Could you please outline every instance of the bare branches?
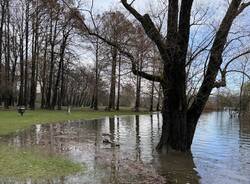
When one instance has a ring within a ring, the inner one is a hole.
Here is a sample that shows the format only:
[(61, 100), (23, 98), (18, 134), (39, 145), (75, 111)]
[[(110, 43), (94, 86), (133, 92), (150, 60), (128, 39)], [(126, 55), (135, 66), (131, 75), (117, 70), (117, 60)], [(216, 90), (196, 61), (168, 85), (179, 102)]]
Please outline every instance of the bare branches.
[[(158, 76), (152, 75), (142, 71), (138, 71), (136, 65), (135, 59), (133, 55), (130, 53), (121, 48), (118, 44), (111, 41), (100, 35), (100, 34), (93, 31), (85, 24), (84, 18), (80, 13), (79, 11), (68, 6), (68, 7), (72, 12), (75, 16), (75, 17), (78, 21), (78, 25), (81, 31), (85, 31), (90, 35), (94, 36), (98, 38), (109, 45), (115, 48), (123, 55), (129, 58), (131, 62), (132, 66), (132, 72), (136, 75), (138, 75), (148, 80), (160, 82), (162, 81), (162, 77), (160, 76)], [(132, 12), (135, 11), (128, 3), (127, 5), (127, 1), (125, 1), (126, 5), (130, 8)], [(141, 19), (139, 13), (133, 13), (140, 19)], [(91, 10), (89, 13), (92, 14)], [(93, 15), (91, 15), (92, 17), (93, 19)]]
[(244, 75), (248, 78), (249, 81), (250, 79), (250, 74), (249, 76), (246, 72), (239, 70), (228, 70), (227, 73), (233, 73), (231, 72), (240, 73)]
[(226, 71), (229, 65), (234, 61), (248, 54), (250, 54), (250, 49), (237, 55), (228, 61), (225, 66), (223, 70)]
[(227, 39), (229, 32), (234, 20), (237, 16), (238, 14), (238, 10), (241, 5), (242, 0), (232, 0), (228, 9), (225, 15), (217, 32), (210, 52), (211, 52), (208, 65), (207, 70), (205, 74), (204, 79), (199, 90), (197, 95), (193, 103), (190, 108), (188, 113), (192, 114), (192, 116), (197, 115), (197, 117), (189, 117), (192, 118), (198, 118), (200, 115), (201, 111), (204, 107), (209, 95), (214, 87), (216, 83), (215, 81), (219, 70), (222, 63), (222, 55)]
[(132, 4), (128, 4), (127, 0), (121, 0), (122, 3), (125, 8), (141, 23), (145, 31), (150, 39), (156, 44), (158, 48), (161, 53), (164, 53), (166, 46), (163, 41), (164, 40), (158, 29), (157, 29), (155, 25), (148, 14), (143, 15), (143, 16), (130, 5)]
[(117, 48), (120, 53), (125, 56), (129, 58), (131, 62), (132, 66), (132, 70), (133, 74), (138, 75), (148, 80), (160, 82), (162, 82), (162, 77), (160, 76), (152, 75), (142, 71), (137, 70), (136, 63), (134, 56), (130, 53), (126, 51), (125, 51), (120, 47), (116, 44), (106, 39), (98, 34), (94, 33), (90, 31), (89, 30), (89, 34), (97, 37), (109, 45), (114, 47)]

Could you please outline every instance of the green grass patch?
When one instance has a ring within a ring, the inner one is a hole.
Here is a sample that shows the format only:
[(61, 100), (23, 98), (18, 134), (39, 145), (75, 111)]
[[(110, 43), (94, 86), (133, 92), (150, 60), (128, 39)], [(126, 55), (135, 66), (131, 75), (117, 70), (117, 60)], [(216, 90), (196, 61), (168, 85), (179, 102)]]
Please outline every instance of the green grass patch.
[(142, 112), (136, 113), (129, 110), (124, 109), (120, 111), (107, 112), (105, 111), (95, 111), (84, 109), (80, 110), (74, 110), (69, 114), (65, 111), (58, 111), (38, 110), (32, 111), (28, 110), (25, 112), (23, 117), (18, 114), (16, 110), (1, 110), (0, 113), (0, 136), (5, 135), (28, 128), (32, 125), (37, 124), (53, 123), (58, 122), (63, 122), (69, 120), (85, 120), (96, 119), (101, 118), (106, 116), (123, 115), (125, 115), (144, 114), (148, 112)]
[(77, 164), (60, 156), (53, 156), (38, 150), (25, 149), (17, 148), (1, 145), (0, 148), (0, 177), (4, 179), (4, 178), (8, 178), (18, 180), (24, 180), (28, 178), (35, 180), (38, 179), (48, 179), (63, 176), (67, 176), (84, 170), (84, 166), (80, 164)]

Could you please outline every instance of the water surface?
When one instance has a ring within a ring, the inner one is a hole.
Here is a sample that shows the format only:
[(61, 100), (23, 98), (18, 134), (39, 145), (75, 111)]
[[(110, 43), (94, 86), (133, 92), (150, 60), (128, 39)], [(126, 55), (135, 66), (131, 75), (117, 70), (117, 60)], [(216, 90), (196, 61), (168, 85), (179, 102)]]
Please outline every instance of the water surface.
[[(154, 150), (159, 140), (161, 132), (161, 114), (134, 116), (120, 116), (112, 118), (107, 118), (99, 120), (68, 122), (61, 124), (36, 125), (27, 130), (15, 135), (4, 137), (0, 140), (19, 147), (32, 147), (37, 146), (52, 154), (62, 154), (76, 162), (85, 163), (89, 169), (83, 174), (79, 174), (72, 176), (67, 176), (50, 180), (43, 180), (42, 183), (84, 183), (88, 184), (131, 183), (201, 183), (208, 184), (212, 183), (225, 184), (250, 184), (250, 122), (241, 122), (236, 118), (230, 119), (228, 112), (214, 112), (203, 114), (199, 122), (194, 139), (192, 149), (192, 153), (184, 154), (177, 153), (159, 154)], [(104, 144), (102, 140), (109, 140), (112, 144)], [(40, 183), (37, 181), (27, 181), (27, 183)]]

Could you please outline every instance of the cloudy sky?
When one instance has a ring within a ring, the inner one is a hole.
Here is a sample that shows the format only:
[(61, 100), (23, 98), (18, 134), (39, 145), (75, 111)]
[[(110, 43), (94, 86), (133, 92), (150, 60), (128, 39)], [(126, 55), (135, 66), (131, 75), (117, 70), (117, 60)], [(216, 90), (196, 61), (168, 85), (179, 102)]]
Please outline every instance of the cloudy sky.
[[(120, 0), (94, 0), (95, 7), (100, 10), (106, 9), (105, 10), (112, 8), (121, 7), (122, 7)], [(223, 5), (227, 4), (227, 1), (229, 0), (195, 0), (194, 3), (195, 6), (201, 5), (217, 7), (220, 5), (225, 4)], [(135, 0), (134, 5), (137, 9), (142, 10), (147, 9), (150, 5), (154, 5), (162, 1), (156, 0)], [(91, 2), (91, 0), (89, 0), (87, 1)], [(127, 1), (130, 2), (130, 0)]]

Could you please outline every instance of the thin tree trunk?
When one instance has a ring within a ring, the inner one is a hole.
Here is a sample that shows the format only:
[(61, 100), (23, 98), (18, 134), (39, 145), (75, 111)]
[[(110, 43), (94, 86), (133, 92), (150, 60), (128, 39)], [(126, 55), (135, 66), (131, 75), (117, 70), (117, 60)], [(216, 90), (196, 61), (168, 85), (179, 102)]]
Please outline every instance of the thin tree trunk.
[(58, 110), (61, 110), (62, 108), (63, 103), (65, 103), (65, 96), (66, 98), (65, 91), (65, 69), (64, 60), (62, 60), (61, 67), (62, 68), (61, 71), (61, 84), (60, 91), (58, 99)]
[(24, 91), (24, 64), (23, 49), (23, 34), (21, 29), (20, 42), (20, 80), (19, 95), (18, 105), (20, 106), (24, 105), (24, 93), (23, 95)]
[(95, 81), (94, 96), (94, 102), (92, 103), (94, 110), (98, 110), (98, 100), (99, 84), (99, 40), (97, 37), (96, 42), (96, 61), (95, 65), (96, 63), (95, 70)]
[(162, 94), (161, 89), (161, 85), (159, 85), (158, 97), (157, 102), (156, 111), (160, 111), (161, 95), (161, 92)]
[(28, 103), (28, 58), (29, 42), (29, 8), (30, 10), (29, 4), (29, 0), (26, 0), (26, 10), (25, 27), (25, 47), (26, 45), (25, 52), (25, 69), (24, 86), (24, 101), (26, 107)]
[(6, 57), (5, 62), (5, 89), (5, 101), (4, 105), (7, 110), (11, 104), (10, 103), (11, 90), (10, 81), (10, 20), (9, 1), (7, 1), (6, 6), (6, 15), (7, 13), (6, 20), (7, 18), (6, 23), (7, 23), (6, 26), (6, 50), (5, 55)]
[(36, 7), (36, 16), (34, 22), (33, 21), (34, 27), (34, 34), (33, 32), (34, 39), (31, 39), (34, 41), (33, 46), (32, 58), (31, 73), (31, 79), (30, 96), (30, 104), (29, 104), (31, 109), (33, 110), (35, 109), (36, 91), (37, 84), (36, 75), (36, 68), (38, 56), (38, 43), (39, 35), (38, 31), (39, 31), (38, 9)]
[(56, 83), (55, 83), (53, 95), (51, 108), (54, 109), (57, 103), (57, 99), (58, 95), (59, 85), (61, 73), (62, 63), (63, 63), (65, 50), (66, 49), (67, 39), (69, 35), (69, 33), (65, 34), (67, 35), (63, 35), (63, 39), (60, 50), (60, 58), (58, 70), (56, 79)]
[(13, 37), (12, 44), (13, 54), (14, 60), (11, 72), (11, 89), (12, 87), (11, 92), (11, 101), (10, 99), (12, 106), (14, 106), (14, 99), (15, 85), (16, 69), (16, 68), (18, 57), (16, 49), (17, 47), (17, 42), (15, 33), (15, 29), (13, 25)]
[(45, 46), (44, 50), (43, 63), (42, 78), (42, 83), (41, 92), (42, 96), (41, 101), (41, 107), (42, 109), (45, 108), (46, 104), (46, 78), (47, 62), (47, 54), (48, 40), (47, 33), (45, 36)]
[[(6, 12), (5, 7), (6, 1), (4, 0), (5, 1), (1, 1), (1, 10), (2, 8), (1, 16), (0, 31), (0, 86), (1, 88), (3, 84), (2, 83), (2, 76), (3, 78), (2, 73), (3, 69), (2, 68), (2, 54), (3, 38), (3, 30), (4, 26), (5, 14), (6, 13), (5, 10)], [(0, 94), (0, 106), (2, 103), (2, 94)]]
[[(140, 105), (141, 101), (140, 103), (141, 98), (140, 100), (141, 96), (141, 76), (138, 76), (137, 74), (136, 79), (137, 77), (136, 86), (136, 97), (134, 109), (135, 112), (139, 112), (140, 110)], [(138, 66), (138, 71), (142, 71), (142, 60), (140, 59)]]
[(151, 88), (150, 102), (150, 107), (149, 111), (152, 112), (154, 109), (154, 88), (155, 86), (154, 81), (152, 81)]
[(50, 109), (51, 107), (51, 97), (53, 81), (54, 69), (54, 59), (55, 55), (54, 51), (56, 36), (57, 28), (57, 24), (58, 20), (57, 19), (55, 20), (54, 31), (53, 29), (52, 16), (51, 18), (51, 25), (50, 38), (51, 50), (50, 63), (49, 80), (47, 95), (47, 100), (46, 107)]
[(110, 93), (109, 98), (109, 102), (108, 109), (110, 110), (115, 109), (115, 96), (116, 80), (116, 72), (117, 56), (117, 49), (112, 47), (112, 64), (111, 79)]
[(119, 55), (118, 66), (118, 84), (117, 95), (116, 110), (119, 111), (120, 107), (120, 95), (121, 81), (121, 55)]

